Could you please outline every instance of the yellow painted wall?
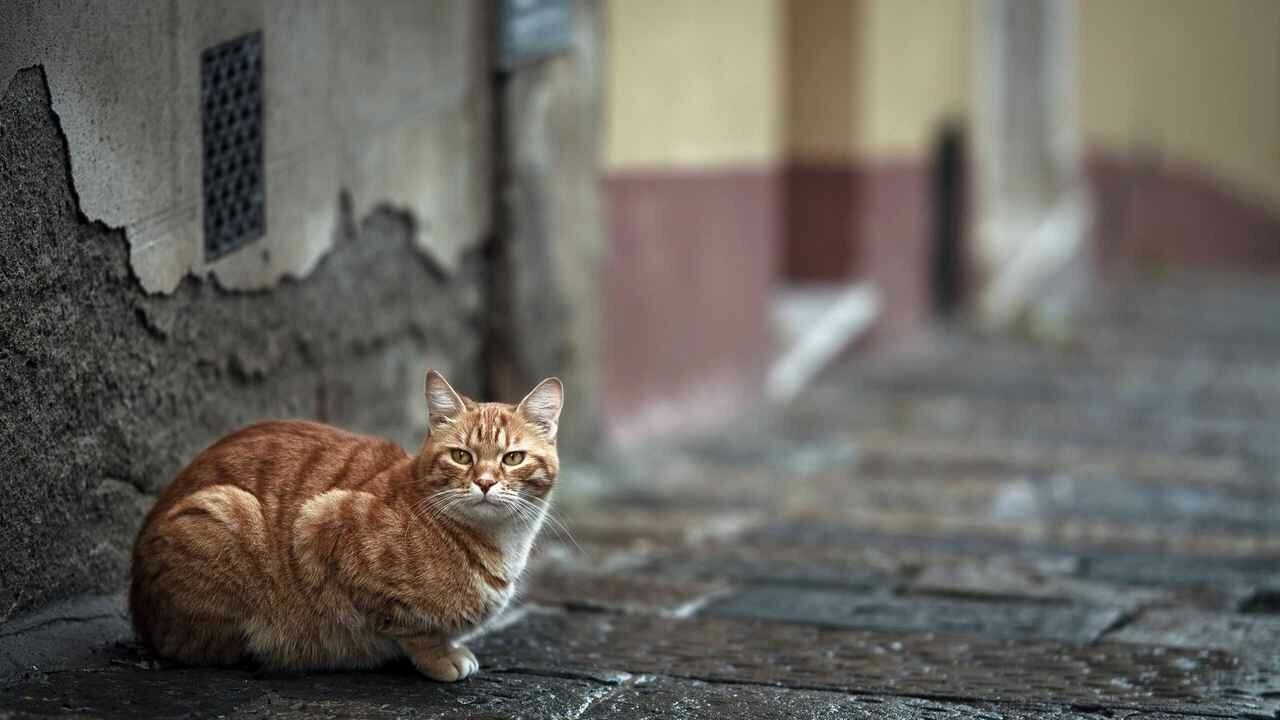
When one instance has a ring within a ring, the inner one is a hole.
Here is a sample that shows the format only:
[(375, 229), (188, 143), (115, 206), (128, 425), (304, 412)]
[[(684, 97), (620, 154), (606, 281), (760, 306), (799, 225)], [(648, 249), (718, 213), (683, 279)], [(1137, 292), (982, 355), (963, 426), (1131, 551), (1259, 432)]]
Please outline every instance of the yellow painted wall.
[(944, 119), (964, 113), (968, 103), (970, 3), (965, 0), (607, 0), (606, 169), (762, 165), (780, 162), (784, 156), (812, 160), (849, 160), (857, 156), (914, 156), (926, 153)]
[[(608, 169), (764, 165), (791, 159), (822, 161), (925, 157), (945, 120), (970, 116), (974, 0), (607, 0), (608, 63), (606, 165)], [(1078, 0), (1077, 42), (1079, 115), (1087, 144), (1112, 151), (1154, 154), (1209, 171), (1233, 187), (1280, 206), (1280, 0)]]
[(1280, 0), (1081, 0), (1079, 21), (1080, 115), (1086, 141), (1105, 150), (1162, 155), (1174, 162), (1208, 170), (1227, 184), (1280, 208)]
[(966, 115), (969, 99), (971, 5), (967, 0), (791, 0), (788, 4), (789, 67), (788, 146), (792, 158), (808, 161), (847, 161), (855, 158), (920, 157), (927, 153), (944, 121)]
[(771, 164), (788, 157), (809, 160), (850, 160), (857, 156), (916, 156), (926, 153), (944, 119), (964, 113), (968, 103), (970, 3), (966, 0), (608, 0), (606, 17), (609, 46), (606, 123), (606, 165), (608, 169)]
[(854, 85), (859, 76), (855, 62), (859, 46), (857, 29), (859, 4), (852, 0), (792, 0), (786, 3), (786, 19), (787, 67), (784, 79), (787, 106), (784, 110), (787, 139), (787, 156), (792, 159), (817, 162), (844, 162), (853, 158), (858, 115), (854, 105), (859, 89)]
[(969, 109), (971, 3), (965, 0), (861, 0), (858, 55), (859, 77), (854, 83), (863, 90), (853, 98), (859, 119), (854, 152), (871, 157), (920, 157), (928, 153), (942, 124), (950, 117), (963, 117)]
[(606, 169), (760, 165), (778, 162), (782, 151), (782, 0), (607, 0)]

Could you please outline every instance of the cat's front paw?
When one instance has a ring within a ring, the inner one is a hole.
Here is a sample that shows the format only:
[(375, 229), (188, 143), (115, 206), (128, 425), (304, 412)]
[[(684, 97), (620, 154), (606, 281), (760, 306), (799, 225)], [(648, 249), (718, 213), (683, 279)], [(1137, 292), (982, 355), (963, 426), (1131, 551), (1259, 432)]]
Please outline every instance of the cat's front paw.
[(414, 664), (420, 672), (434, 680), (442, 682), (454, 682), (470, 676), (479, 669), (478, 661), (472, 652), (463, 645), (452, 643), (438, 648), (439, 652), (419, 655), (413, 658)]

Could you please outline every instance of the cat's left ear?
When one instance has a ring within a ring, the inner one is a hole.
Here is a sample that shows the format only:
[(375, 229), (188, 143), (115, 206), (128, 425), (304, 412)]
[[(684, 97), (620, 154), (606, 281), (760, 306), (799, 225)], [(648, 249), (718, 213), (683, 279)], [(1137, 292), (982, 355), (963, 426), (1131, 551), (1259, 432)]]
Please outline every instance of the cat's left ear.
[(544, 380), (534, 387), (517, 406), (517, 411), (539, 429), (547, 440), (555, 441), (559, 418), (563, 404), (564, 391), (562, 382), (558, 378), (552, 377)]
[(440, 425), (450, 423), (463, 411), (465, 406), (462, 398), (451, 386), (442, 375), (434, 370), (429, 370), (426, 375), (425, 388), (425, 393), (428, 406), (428, 432)]

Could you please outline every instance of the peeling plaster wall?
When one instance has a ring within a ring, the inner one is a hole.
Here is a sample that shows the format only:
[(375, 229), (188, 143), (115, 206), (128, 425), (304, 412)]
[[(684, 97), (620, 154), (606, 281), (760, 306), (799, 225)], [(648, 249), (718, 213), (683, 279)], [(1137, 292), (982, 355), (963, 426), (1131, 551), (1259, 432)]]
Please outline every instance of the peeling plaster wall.
[[(74, 1), (8, 0), (0, 4), (0, 84), (22, 67), (41, 65), (47, 73), (54, 109), (62, 119), (70, 150), (71, 169), (86, 217), (125, 231), (133, 273), (149, 293), (173, 293), (185, 275), (213, 275), (221, 287), (240, 290), (269, 288), (281, 278), (307, 276), (333, 247), (340, 192), (348, 191), (357, 217), (384, 203), (412, 214), (414, 245), (449, 273), (457, 270), (465, 254), (479, 244), (489, 225), (489, 102), (486, 4), (464, 0), (383, 0), (372, 13), (361, 3), (340, 0)], [(207, 264), (203, 257), (199, 70), (201, 50), (257, 29), (263, 32), (264, 161), (268, 225), (266, 235), (241, 251)]]
[(378, 197), (396, 199), (391, 181), (362, 202), (340, 201), (337, 186), (316, 213), (329, 213), (323, 237), (311, 237), (330, 251), (314, 255), (308, 278), (283, 281), (267, 292), (230, 292), (199, 278), (177, 279), (168, 295), (148, 294), (138, 282), (137, 246), (128, 229), (114, 229), (84, 210), (83, 196), (93, 193), (100, 213), (111, 195), (110, 177), (133, 178), (127, 159), (102, 156), (80, 169), (91, 189), (77, 197), (75, 142), (91, 145), (85, 135), (63, 134), (78, 105), (59, 107), (42, 70), (30, 67), (0, 79), (0, 386), (0, 549), (0, 621), (53, 600), (85, 592), (114, 591), (123, 586), (133, 535), (151, 498), (194, 453), (225, 432), (262, 417), (311, 417), (416, 445), (426, 421), (420, 386), (426, 367), (439, 367), (465, 392), (477, 392), (481, 259), (458, 240), (447, 271), (419, 251), (425, 223), (418, 215), (386, 208), (365, 211)]

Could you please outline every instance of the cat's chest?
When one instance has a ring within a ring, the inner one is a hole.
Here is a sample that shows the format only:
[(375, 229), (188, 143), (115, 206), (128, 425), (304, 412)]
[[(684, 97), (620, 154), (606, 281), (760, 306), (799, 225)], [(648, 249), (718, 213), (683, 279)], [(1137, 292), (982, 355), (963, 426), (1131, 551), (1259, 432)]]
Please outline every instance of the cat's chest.
[(493, 566), (493, 574), (502, 581), (482, 583), (484, 595), (491, 601), (499, 606), (498, 610), (505, 606), (515, 594), (517, 586), (526, 569), (533, 540), (533, 533), (523, 533), (507, 537), (499, 536), (495, 538), (499, 556)]
[(531, 545), (530, 541), (517, 541), (513, 542), (500, 544), (500, 556), (495, 566), (495, 573), (506, 582), (500, 587), (495, 589), (496, 594), (507, 597), (514, 593), (515, 587), (523, 574), (526, 568)]

